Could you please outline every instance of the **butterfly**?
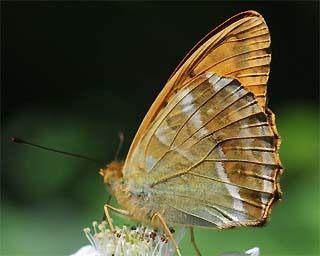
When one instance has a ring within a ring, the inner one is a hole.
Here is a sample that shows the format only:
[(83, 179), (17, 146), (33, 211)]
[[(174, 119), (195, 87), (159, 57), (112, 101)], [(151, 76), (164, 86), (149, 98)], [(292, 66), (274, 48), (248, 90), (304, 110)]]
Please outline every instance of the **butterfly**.
[(267, 106), (267, 83), (269, 75), (271, 58), (270, 47), (270, 34), (264, 18), (256, 11), (244, 11), (232, 17), (213, 30), (192, 48), (173, 73), (149, 110), (139, 128), (132, 143), (124, 164), (114, 161), (100, 171), (111, 194), (115, 197), (122, 209), (118, 209), (108, 206), (112, 211), (128, 218), (156, 227), (161, 225), (214, 228), (221, 229), (243, 226), (255, 226), (264, 224), (268, 218), (273, 204), (282, 197), (279, 182), (279, 177), (283, 170), (279, 157), (279, 148), (281, 140), (275, 125), (275, 115)]

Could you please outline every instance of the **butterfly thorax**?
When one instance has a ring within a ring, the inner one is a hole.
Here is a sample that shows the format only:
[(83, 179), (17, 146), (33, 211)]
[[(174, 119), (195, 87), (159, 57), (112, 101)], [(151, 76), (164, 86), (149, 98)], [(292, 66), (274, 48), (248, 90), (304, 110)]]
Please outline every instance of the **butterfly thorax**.
[(128, 211), (130, 214), (132, 219), (138, 221), (149, 224), (153, 224), (153, 226), (158, 226), (158, 223), (151, 223), (151, 220), (154, 213), (159, 211), (150, 198), (150, 193), (147, 186), (144, 182), (145, 176), (136, 176), (133, 183), (127, 180), (132, 180), (132, 178), (124, 177), (123, 169), (123, 165), (121, 162), (113, 161), (104, 168), (100, 169), (100, 173), (104, 178), (104, 182), (108, 188), (111, 195), (115, 197), (118, 203), (122, 209)]

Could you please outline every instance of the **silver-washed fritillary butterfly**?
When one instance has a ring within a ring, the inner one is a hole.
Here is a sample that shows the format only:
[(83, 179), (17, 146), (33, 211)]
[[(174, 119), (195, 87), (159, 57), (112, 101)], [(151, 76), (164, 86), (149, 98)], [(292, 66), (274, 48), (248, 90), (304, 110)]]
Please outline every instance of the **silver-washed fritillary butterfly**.
[(213, 30), (198, 43), (187, 55), (173, 73), (146, 115), (133, 141), (124, 164), (113, 162), (100, 172), (110, 192), (117, 200), (122, 209), (117, 209), (110, 206), (105, 207), (108, 216), (108, 209), (135, 220), (152, 226), (181, 225), (191, 227), (204, 227), (221, 229), (242, 226), (253, 226), (263, 224), (269, 216), (272, 206), (281, 196), (279, 177), (282, 171), (279, 155), (280, 138), (276, 129), (274, 115), (266, 104), (266, 93), (271, 59), (269, 30), (262, 16), (254, 11), (245, 11), (229, 19)]

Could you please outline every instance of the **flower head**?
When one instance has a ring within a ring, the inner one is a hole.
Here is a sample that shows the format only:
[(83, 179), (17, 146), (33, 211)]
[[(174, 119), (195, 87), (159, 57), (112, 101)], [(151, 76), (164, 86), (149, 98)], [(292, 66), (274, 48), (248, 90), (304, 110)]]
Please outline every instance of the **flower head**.
[(238, 252), (229, 252), (220, 254), (219, 256), (259, 256), (260, 254), (260, 249), (258, 247), (254, 247), (254, 248), (248, 250), (244, 253)]
[[(85, 228), (84, 231), (92, 247), (83, 247), (76, 253), (71, 256), (127, 256), (143, 256), (147, 255), (158, 256), (172, 256), (176, 252), (172, 242), (168, 236), (157, 231), (141, 226), (131, 228), (124, 226), (121, 228), (117, 227), (114, 234), (109, 228), (108, 230), (106, 221), (99, 224), (97, 222), (93, 222), (93, 232), (91, 232), (90, 228)], [(181, 241), (186, 229), (182, 228), (176, 238), (177, 242)]]
[[(114, 232), (107, 228), (107, 223), (104, 221), (100, 224), (93, 222), (93, 231), (89, 228), (84, 229), (85, 234), (91, 245), (85, 246), (79, 249), (76, 253), (70, 256), (173, 256), (176, 250), (172, 242), (168, 236), (152, 229), (147, 228), (143, 226), (133, 227), (123, 226), (122, 228), (116, 227)], [(221, 256), (259, 256), (260, 252), (258, 247), (255, 247), (245, 252), (226, 252), (218, 255)], [(185, 234), (187, 228), (181, 228), (175, 238), (176, 242), (179, 243)]]

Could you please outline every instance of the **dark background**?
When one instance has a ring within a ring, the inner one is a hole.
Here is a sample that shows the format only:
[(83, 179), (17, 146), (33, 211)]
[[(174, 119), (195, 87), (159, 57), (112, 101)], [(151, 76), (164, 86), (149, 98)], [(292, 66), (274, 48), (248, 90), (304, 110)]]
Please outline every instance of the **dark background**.
[[(98, 173), (100, 166), (86, 161), (9, 143), (10, 136), (19, 136), (27, 140), (47, 146), (90, 156), (107, 163), (113, 160), (118, 143), (118, 130), (125, 133), (125, 142), (121, 157), (124, 158), (140, 122), (175, 67), (196, 42), (217, 25), (238, 12), (250, 9), (260, 12), (264, 17), (270, 29), (272, 41), (272, 64), (268, 90), (270, 107), (276, 113), (279, 132), (282, 136), (281, 158), (286, 170), (281, 180), (284, 197), (281, 203), (275, 206), (270, 222), (265, 228), (249, 228), (222, 231), (197, 229), (196, 234), (204, 255), (216, 255), (220, 252), (233, 250), (242, 251), (255, 246), (261, 247), (262, 255), (316, 255), (319, 251), (319, 18), (319, 2), (167, 2), (161, 3), (149, 2), (9, 2), (1, 1), (1, 12), (1, 186), (1, 255), (65, 255), (76, 251), (81, 245), (89, 244), (81, 230), (95, 220), (100, 221), (107, 196), (102, 179)], [(187, 236), (181, 245), (184, 255), (193, 254)]]

